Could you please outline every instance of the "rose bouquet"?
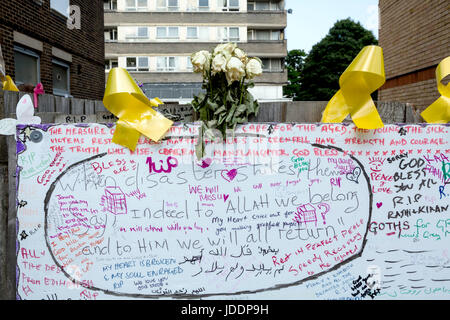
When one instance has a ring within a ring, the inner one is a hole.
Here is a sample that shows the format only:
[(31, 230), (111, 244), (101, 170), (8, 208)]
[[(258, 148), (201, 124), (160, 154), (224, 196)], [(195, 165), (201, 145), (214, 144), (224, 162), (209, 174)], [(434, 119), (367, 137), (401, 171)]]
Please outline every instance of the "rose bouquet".
[(203, 83), (202, 87), (205, 91), (194, 97), (192, 102), (192, 106), (202, 123), (200, 131), (200, 138), (196, 148), (197, 159), (204, 156), (205, 143), (203, 137), (205, 132), (209, 138), (214, 138), (213, 132), (218, 130), (225, 138), (227, 129), (235, 129), (236, 125), (248, 122), (249, 115), (257, 115), (259, 109), (259, 105), (248, 89), (254, 86), (252, 79), (262, 74), (262, 64), (260, 59), (255, 57), (253, 58), (248, 57), (245, 52), (238, 48), (236, 44), (232, 43), (228, 43), (219, 45), (211, 52), (205, 50), (194, 53), (191, 57), (194, 72), (203, 74)]

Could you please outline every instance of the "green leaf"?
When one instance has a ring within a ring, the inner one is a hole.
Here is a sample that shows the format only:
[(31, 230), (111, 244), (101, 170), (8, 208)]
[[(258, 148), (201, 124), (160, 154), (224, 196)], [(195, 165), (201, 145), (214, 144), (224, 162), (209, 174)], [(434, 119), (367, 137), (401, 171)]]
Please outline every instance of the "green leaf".
[(206, 103), (206, 107), (213, 111), (216, 111), (214, 110), (218, 109), (219, 105), (218, 104), (213, 102), (213, 101), (210, 100), (212, 99), (207, 99)]
[(221, 106), (221, 107), (217, 109), (214, 113), (216, 115), (222, 114), (223, 113), (227, 111), (227, 108), (225, 106)]
[(229, 112), (227, 117), (226, 120), (227, 124), (228, 122), (229, 124), (232, 119), (237, 108), (237, 105), (235, 104), (233, 104), (231, 109), (230, 112)]
[(248, 109), (250, 107), (245, 104), (242, 104), (238, 106), (236, 110), (235, 115), (236, 117), (242, 114), (243, 113), (245, 113)]

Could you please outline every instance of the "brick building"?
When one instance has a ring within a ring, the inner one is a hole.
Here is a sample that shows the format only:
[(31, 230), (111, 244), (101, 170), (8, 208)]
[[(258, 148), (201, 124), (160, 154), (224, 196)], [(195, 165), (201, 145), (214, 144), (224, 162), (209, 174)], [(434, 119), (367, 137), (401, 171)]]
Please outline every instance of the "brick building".
[[(103, 2), (99, 0), (2, 0), (0, 4), (0, 42), (5, 62), (6, 74), (11, 76), (18, 86), (28, 84), (34, 86), (39, 82), (43, 84), (45, 92), (49, 94), (96, 100), (102, 100), (105, 82), (104, 61), (104, 27)], [(69, 12), (69, 6), (74, 11)]]
[(446, 0), (379, 0), (380, 19), (379, 42), (384, 50), (386, 74), (386, 82), (379, 92), (379, 101), (398, 101), (411, 103), (421, 111), (437, 99), (440, 95), (437, 89), (435, 71), (438, 64), (446, 57), (450, 55), (450, 38), (449, 34), (450, 16), (450, 2)]

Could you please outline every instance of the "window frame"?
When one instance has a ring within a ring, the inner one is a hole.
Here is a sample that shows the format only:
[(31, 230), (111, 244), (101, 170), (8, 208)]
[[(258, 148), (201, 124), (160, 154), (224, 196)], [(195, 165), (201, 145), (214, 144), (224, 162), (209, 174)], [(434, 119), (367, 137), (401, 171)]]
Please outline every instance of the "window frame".
[[(108, 38), (107, 40), (105, 36), (105, 42), (117, 42), (118, 40), (118, 31), (117, 27), (112, 27), (114, 28), (105, 28), (105, 31), (109, 33), (109, 40)], [(115, 37), (111, 37), (111, 35), (115, 35)]]
[[(70, 65), (67, 63), (57, 59), (53, 58), (52, 61), (52, 68), (54, 64), (67, 69), (67, 92), (59, 89), (55, 89), (54, 86), (52, 87), (53, 93), (53, 95), (62, 96), (70, 96)], [(52, 83), (53, 81), (53, 68), (52, 70)]]
[[(240, 32), (240, 28), (238, 27), (232, 27), (226, 26), (228, 27), (221, 27), (221, 29), (219, 29), (222, 33), (220, 37), (220, 42), (239, 42), (241, 38)], [(237, 34), (238, 32), (237, 38), (233, 38), (233, 40), (230, 36), (230, 29), (237, 29)]]
[(187, 56), (189, 57), (185, 57), (187, 58), (186, 69), (189, 72), (193, 72), (193, 68), (194, 70), (192, 63), (191, 57)]
[[(156, 10), (159, 11), (178, 11), (179, 9), (179, 4), (180, 6), (179, 0), (173, 0), (176, 1), (176, 6), (169, 6), (169, 1), (171, 0), (157, 0), (156, 3)], [(162, 6), (159, 5), (158, 1), (164, 1), (164, 5)]]
[[(264, 60), (268, 60), (269, 68), (267, 69), (264, 68), (264, 63), (262, 63), (262, 66), (263, 72), (271, 72), (276, 73), (283, 72), (283, 63), (282, 59), (272, 58), (262, 58), (261, 61), (264, 62)], [(274, 69), (275, 62), (273, 61), (276, 60), (279, 62), (277, 66), (280, 69)]]
[[(38, 85), (36, 84), (40, 83), (40, 55), (34, 51), (30, 50), (20, 46), (14, 45), (13, 50), (13, 55), (16, 51), (24, 55), (33, 56), (31, 57), (36, 58), (36, 75), (37, 83), (34, 85)], [(22, 82), (16, 78), (14, 82), (18, 85), (24, 84), (24, 82)]]
[[(125, 57), (126, 65), (125, 69), (130, 72), (149, 72), (150, 70), (150, 58), (147, 56), (127, 56)], [(128, 67), (128, 59), (135, 59), (135, 67)], [(141, 67), (140, 63), (140, 59), (141, 59), (144, 58), (147, 60), (147, 63), (146, 67)]]
[[(147, 26), (134, 26), (134, 30), (133, 34), (127, 33), (125, 36), (125, 40), (149, 40), (149, 27)], [(146, 29), (146, 36), (139, 36), (139, 29)]]
[[(117, 68), (118, 66), (118, 60), (116, 59), (105, 59), (105, 62), (108, 61), (108, 69), (105, 68), (105, 71), (109, 72), (112, 68), (115, 68), (112, 65), (113, 62), (116, 62), (117, 64)], [(106, 63), (105, 64), (106, 66)]]
[[(170, 26), (157, 26), (156, 29), (156, 39), (174, 39), (176, 40), (180, 38), (179, 32), (179, 28), (177, 25), (176, 27)], [(175, 36), (170, 36), (170, 31), (169, 33), (170, 28), (178, 30), (177, 31), (177, 35)], [(158, 33), (158, 29), (161, 30), (161, 29), (165, 29), (165, 36), (159, 36)]]
[[(137, 72), (138, 67), (137, 62), (138, 64), (137, 56), (126, 56), (125, 59), (126, 64), (125, 69), (128, 71), (133, 72)], [(135, 59), (135, 67), (128, 67), (128, 59)]]
[[(178, 65), (177, 62), (177, 57), (175, 56), (158, 56), (157, 59), (157, 64), (156, 68), (157, 72), (176, 72), (177, 70)], [(164, 59), (164, 67), (162, 68), (158, 67), (160, 58), (161, 59)], [(173, 58), (174, 63), (174, 67), (172, 69), (170, 66), (170, 59)]]
[[(117, 0), (108, 0), (104, 1), (104, 10), (107, 11), (117, 11)], [(108, 4), (108, 8), (105, 7), (106, 2)]]
[(207, 4), (209, 5), (205, 6), (200, 5), (200, 1), (201, 1), (203, 0), (198, 0), (197, 2), (198, 6), (196, 7), (198, 7), (198, 11), (209, 11), (210, 4), (210, 0), (204, 0), (202, 1), (206, 1), (209, 3)]
[(139, 0), (130, 0), (135, 2), (133, 6), (128, 6), (127, 1), (129, 0), (125, 0), (125, 11), (147, 11), (148, 9), (148, 0), (144, 0), (146, 1), (146, 5), (144, 6), (139, 6)]
[[(190, 26), (186, 27), (186, 39), (193, 40), (198, 40), (199, 38), (199, 27), (193, 26)], [(189, 36), (189, 29), (195, 29), (195, 34), (196, 32), (195, 36)]]
[[(149, 72), (150, 70), (150, 60), (148, 56), (137, 56), (137, 72)], [(146, 67), (141, 67), (140, 60), (141, 59), (142, 59), (145, 58), (147, 62)]]
[(238, 1), (238, 5), (236, 6), (230, 6), (230, 1), (232, 0), (217, 0), (222, 2), (222, 5), (219, 5), (219, 7), (222, 7), (222, 11), (233, 12), (239, 12), (240, 10), (240, 0), (236, 0)]

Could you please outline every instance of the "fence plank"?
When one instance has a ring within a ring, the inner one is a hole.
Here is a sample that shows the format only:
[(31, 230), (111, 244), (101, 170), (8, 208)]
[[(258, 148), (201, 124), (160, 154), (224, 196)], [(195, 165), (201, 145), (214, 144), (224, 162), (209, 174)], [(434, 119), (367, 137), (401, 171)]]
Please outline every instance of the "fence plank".
[(304, 101), (300, 102), (287, 102), (287, 110), (286, 115), (285, 122), (314, 123), (321, 122), (322, 117), (322, 113), (327, 105), (327, 102), (321, 101)]
[(80, 115), (85, 114), (84, 108), (85, 104), (85, 100), (83, 99), (81, 99), (71, 98), (71, 114)]
[(394, 102), (377, 102), (377, 106), (378, 112), (382, 120), (385, 124), (402, 123), (406, 122), (405, 121), (405, 109), (406, 105), (404, 103)]
[(94, 115), (95, 113), (95, 102), (91, 100), (85, 100), (85, 107), (84, 111), (86, 115)]
[(101, 112), (105, 112), (109, 111), (104, 107), (104, 105), (102, 101), (95, 101), (95, 113)]
[(69, 114), (70, 112), (70, 106), (71, 100), (68, 98), (67, 98), (60, 96), (55, 96), (55, 112), (57, 112), (65, 114)]
[(38, 101), (38, 108), (39, 112), (54, 112), (55, 110), (55, 96), (46, 94), (42, 95), (38, 95), (37, 97)]
[(7, 272), (6, 268), (7, 262), (7, 229), (8, 197), (9, 193), (8, 184), (8, 168), (7, 164), (0, 164), (0, 299), (7, 299)]
[(19, 100), (19, 94), (18, 92), (10, 91), (4, 91), (4, 105), (5, 111), (4, 109), (5, 115), (6, 116), (7, 116), (12, 113), (15, 113), (16, 111), (16, 107)]
[(16, 142), (13, 136), (7, 136), (8, 152), (8, 189), (9, 197), (8, 201), (6, 243), (7, 250), (6, 255), (7, 262), (6, 267), (6, 288), (5, 299), (15, 299), (16, 277), (16, 224), (16, 169), (17, 165), (16, 148)]
[(258, 115), (250, 118), (249, 120), (252, 122), (284, 122), (284, 118), (286, 114), (286, 103), (282, 102), (276, 102), (272, 103), (261, 103), (260, 108)]

